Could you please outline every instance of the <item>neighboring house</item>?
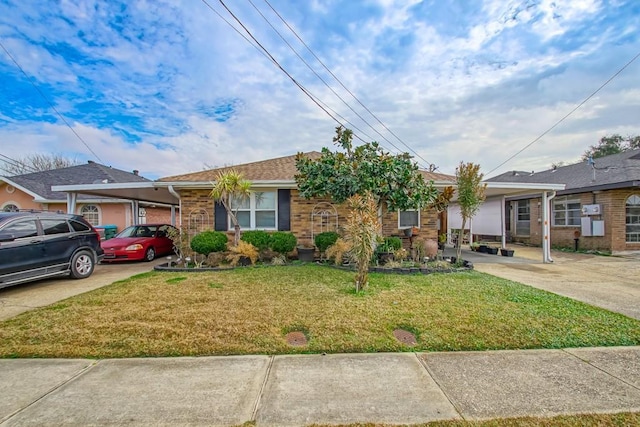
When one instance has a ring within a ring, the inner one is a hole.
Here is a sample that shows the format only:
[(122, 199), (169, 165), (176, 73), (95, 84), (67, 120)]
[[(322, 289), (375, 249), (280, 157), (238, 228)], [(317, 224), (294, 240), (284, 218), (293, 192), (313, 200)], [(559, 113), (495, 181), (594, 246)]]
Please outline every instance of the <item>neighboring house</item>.
[[(586, 161), (576, 164), (553, 168), (539, 173), (514, 171), (505, 173), (487, 180), (490, 183), (545, 183), (565, 184), (565, 189), (557, 192), (556, 196), (551, 200), (550, 234), (553, 244), (558, 246), (573, 247), (577, 243), (580, 248), (608, 250), (615, 254), (640, 252), (640, 150), (636, 149), (596, 159), (592, 162)], [(506, 199), (506, 209), (509, 214), (507, 229), (512, 240), (537, 245), (541, 244), (542, 228), (540, 212), (541, 201), (538, 195), (521, 195)]]
[[(89, 161), (88, 163), (69, 167), (14, 176), (0, 177), (0, 209), (6, 211), (13, 211), (23, 209), (31, 209), (68, 212), (68, 193), (52, 190), (52, 186), (94, 184), (121, 183), (132, 183), (152, 182), (138, 175), (138, 171), (128, 172), (120, 170)], [(135, 210), (131, 200), (87, 195), (78, 195), (76, 202), (74, 213), (82, 215), (93, 225), (116, 225), (118, 230), (135, 223), (168, 222), (171, 217), (169, 207), (152, 204), (142, 204), (138, 211), (138, 215), (134, 215)]]
[[(295, 155), (181, 175), (162, 178), (156, 184), (166, 186), (179, 195), (180, 203), (180, 224), (192, 235), (203, 230), (212, 229), (228, 232), (230, 237), (233, 232), (233, 227), (224, 208), (208, 196), (219, 173), (233, 169), (243, 174), (244, 178), (252, 182), (252, 194), (249, 200), (235, 206), (238, 210), (237, 216), (243, 230), (260, 229), (270, 231), (280, 230), (294, 232), (300, 244), (312, 244), (314, 236), (323, 231), (337, 231), (345, 223), (348, 212), (346, 206), (333, 203), (330, 199), (304, 199), (299, 194), (294, 177), (297, 172), (295, 164)], [(414, 227), (420, 228), (420, 236), (436, 239), (440, 228), (446, 229), (446, 224), (442, 224), (447, 215), (438, 215), (434, 210), (420, 210), (422, 211), (388, 212), (383, 217), (383, 235), (403, 235), (402, 229)], [(433, 180), (436, 187), (442, 188), (453, 184), (455, 177), (437, 173), (422, 172), (427, 180)], [(305, 154), (314, 159), (320, 158), (320, 152), (311, 152)]]

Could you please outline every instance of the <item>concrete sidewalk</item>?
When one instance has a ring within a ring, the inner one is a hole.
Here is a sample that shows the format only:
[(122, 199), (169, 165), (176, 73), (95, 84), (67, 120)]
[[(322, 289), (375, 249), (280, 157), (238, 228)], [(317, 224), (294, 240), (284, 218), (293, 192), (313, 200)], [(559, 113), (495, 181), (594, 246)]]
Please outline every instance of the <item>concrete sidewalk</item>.
[(375, 423), (408, 424), (451, 419), (475, 420), (502, 417), (534, 416), (547, 417), (559, 414), (640, 412), (640, 347), (549, 350), (425, 353), (346, 354), (279, 356), (247, 356), (94, 360), (30, 359), (0, 360), (0, 426), (76, 425), (150, 425), (231, 426), (254, 420), (258, 426), (301, 426), (317, 423)]

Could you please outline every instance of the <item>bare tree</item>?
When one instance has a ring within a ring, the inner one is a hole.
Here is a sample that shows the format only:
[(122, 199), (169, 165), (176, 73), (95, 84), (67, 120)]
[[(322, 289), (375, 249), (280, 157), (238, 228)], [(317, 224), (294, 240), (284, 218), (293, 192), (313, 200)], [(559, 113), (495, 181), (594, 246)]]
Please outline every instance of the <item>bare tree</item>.
[(68, 158), (58, 154), (40, 154), (36, 153), (15, 159), (2, 158), (3, 162), (0, 167), (6, 173), (11, 176), (57, 169), (78, 165), (80, 162), (75, 159)]

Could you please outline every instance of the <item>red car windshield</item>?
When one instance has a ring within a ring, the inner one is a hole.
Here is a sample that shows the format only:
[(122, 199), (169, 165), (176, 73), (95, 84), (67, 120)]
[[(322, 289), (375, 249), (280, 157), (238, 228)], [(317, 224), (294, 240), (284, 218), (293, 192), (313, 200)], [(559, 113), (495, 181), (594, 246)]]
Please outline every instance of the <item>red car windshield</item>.
[(122, 231), (115, 236), (119, 238), (138, 237), (154, 237), (158, 228), (155, 226), (135, 225), (137, 226), (131, 226), (126, 228)]

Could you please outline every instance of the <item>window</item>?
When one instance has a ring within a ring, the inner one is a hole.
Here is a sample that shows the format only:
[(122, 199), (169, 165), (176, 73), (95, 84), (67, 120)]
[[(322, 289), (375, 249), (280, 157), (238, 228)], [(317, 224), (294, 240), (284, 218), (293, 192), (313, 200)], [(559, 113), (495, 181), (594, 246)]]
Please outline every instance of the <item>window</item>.
[[(277, 192), (265, 191), (263, 192), (252, 192), (249, 197), (243, 198), (233, 198), (231, 201), (231, 208), (236, 213), (236, 217), (241, 228), (246, 229), (276, 229), (276, 212)], [(233, 224), (229, 220), (229, 228), (233, 230)]]
[(579, 199), (570, 199), (566, 197), (558, 197), (553, 200), (553, 226), (581, 226), (581, 204)]
[(627, 199), (626, 204), (626, 242), (633, 243), (640, 242), (640, 196), (636, 195), (632, 195)]
[(399, 229), (415, 227), (420, 227), (420, 215), (418, 210), (408, 210), (406, 211), (399, 211), (399, 222), (398, 227)]
[(18, 206), (14, 204), (9, 203), (5, 205), (2, 210), (5, 212), (18, 212), (19, 210)]
[(36, 222), (35, 220), (23, 220), (14, 222), (8, 225), (2, 229), (2, 233), (13, 234), (16, 239), (22, 238), (33, 237), (37, 236), (38, 234)]
[(84, 205), (81, 209), (80, 213), (91, 225), (95, 226), (100, 224), (99, 211), (98, 207), (94, 205)]
[(41, 219), (41, 222), (43, 229), (45, 235), (49, 235), (69, 233), (69, 226), (66, 220), (62, 219), (61, 220), (55, 219)]
[(515, 208), (516, 208), (515, 220), (516, 220), (515, 226), (516, 236), (530, 236), (530, 200), (521, 200), (516, 202)]

